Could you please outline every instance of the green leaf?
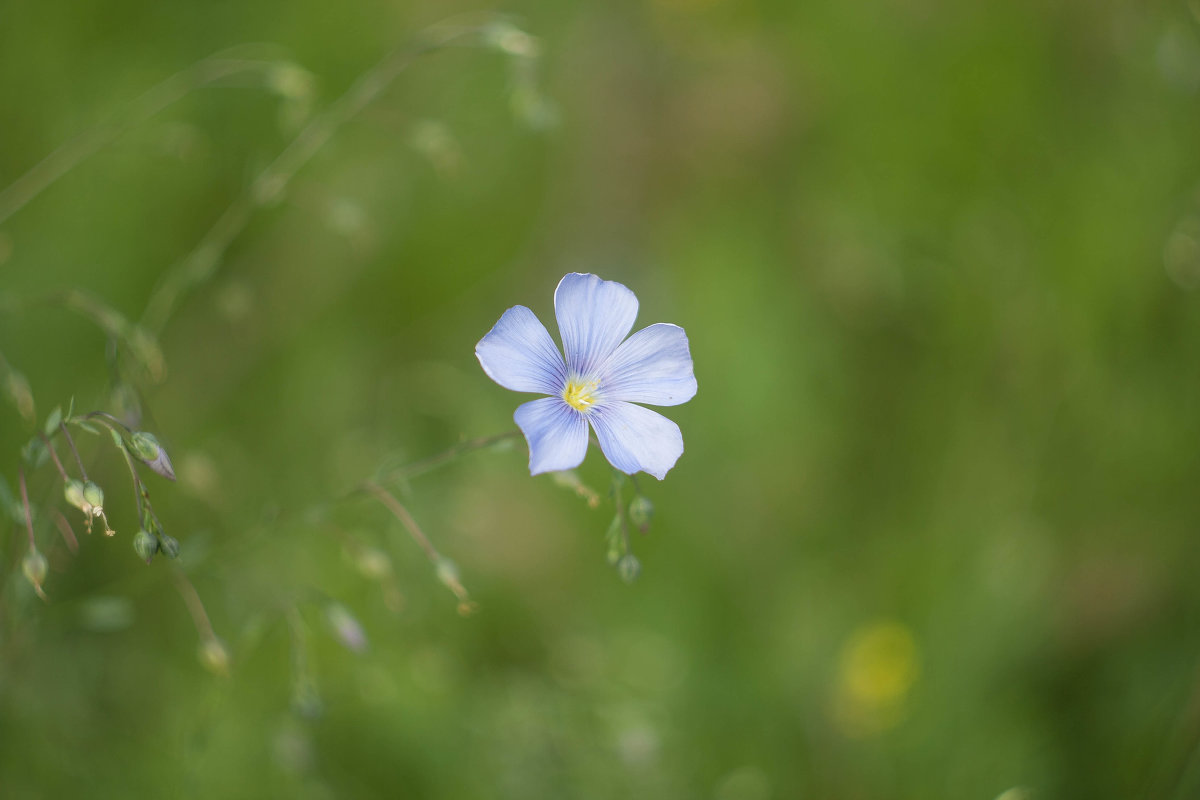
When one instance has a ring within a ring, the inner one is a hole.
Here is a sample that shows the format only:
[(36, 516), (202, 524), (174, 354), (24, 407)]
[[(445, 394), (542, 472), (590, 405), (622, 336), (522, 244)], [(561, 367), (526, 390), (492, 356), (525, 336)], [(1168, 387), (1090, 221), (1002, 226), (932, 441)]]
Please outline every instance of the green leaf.
[(0, 506), (3, 510), (14, 522), (19, 524), (24, 522), (24, 515), (20, 505), (4, 477), (0, 475)]
[(58, 431), (60, 425), (63, 419), (61, 406), (56, 406), (50, 413), (47, 418), (43, 429), (46, 436), (51, 436)]
[(22, 449), (22, 457), (25, 463), (31, 470), (39, 467), (48, 459), (48, 450), (40, 437), (33, 437)]
[(117, 448), (121, 450), (125, 450), (125, 443), (121, 434), (116, 430), (112, 428), (108, 429)]

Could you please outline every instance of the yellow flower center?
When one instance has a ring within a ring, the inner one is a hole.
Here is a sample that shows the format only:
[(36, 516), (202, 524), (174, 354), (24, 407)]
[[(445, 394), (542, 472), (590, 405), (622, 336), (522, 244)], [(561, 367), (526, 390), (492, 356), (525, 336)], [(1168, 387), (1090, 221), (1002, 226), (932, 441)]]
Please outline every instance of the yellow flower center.
[(598, 385), (596, 381), (587, 381), (577, 378), (571, 378), (562, 392), (562, 396), (565, 402), (572, 407), (582, 412), (586, 412), (593, 406), (596, 401), (595, 395)]

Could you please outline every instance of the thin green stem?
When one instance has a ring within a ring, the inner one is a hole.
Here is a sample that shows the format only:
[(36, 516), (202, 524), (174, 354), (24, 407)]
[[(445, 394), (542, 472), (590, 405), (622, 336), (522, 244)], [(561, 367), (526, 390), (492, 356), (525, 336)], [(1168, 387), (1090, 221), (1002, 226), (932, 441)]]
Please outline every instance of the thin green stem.
[(614, 502), (620, 522), (623, 552), (627, 554), (631, 551), (628, 519), (625, 506), (622, 501), (622, 487), (625, 475), (614, 470), (613, 488)]
[(129, 470), (133, 484), (133, 489), (135, 497), (135, 507), (138, 516), (139, 524), (144, 524), (144, 513), (143, 508), (148, 505), (148, 495), (138, 475), (131, 456), (122, 447), (122, 453), (126, 464)]
[(203, 603), (196, 589), (181, 568), (173, 564), (171, 569), (174, 585), (183, 600), (201, 640), (208, 640), (216, 638), (211, 622)]
[(24, 297), (8, 294), (0, 294), (0, 310), (10, 313), (24, 312), (45, 305), (61, 307), (77, 314), (91, 322), (108, 338), (110, 367), (117, 356), (119, 344), (123, 346), (154, 382), (160, 381), (166, 374), (165, 360), (158, 342), (142, 327), (131, 323), (125, 316), (102, 300), (85, 291), (71, 288), (28, 297)]
[(229, 59), (209, 57), (164, 80), (127, 105), (118, 116), (121, 121), (110, 122), (79, 135), (62, 145), (0, 192), (0, 223), (4, 222), (73, 168), (135, 126), (148, 120), (167, 107), (194, 90), (240, 73), (260, 72), (267, 74), (280, 67), (281, 62)]
[(27, 531), (29, 548), (31, 552), (36, 551), (36, 545), (32, 520), (32, 514), (28, 496), (24, 467), (22, 465), (19, 469), (19, 486), (24, 512), (25, 520)]
[(521, 437), (519, 429), (499, 434), (481, 437), (462, 442), (441, 452), (409, 464), (382, 470), (375, 480), (407, 480), (431, 472), (465, 454), (492, 446), (501, 442)]
[(114, 425), (122, 429), (123, 432), (127, 434), (132, 432), (129, 426), (116, 417), (106, 412), (98, 411), (94, 411), (84, 415), (83, 419), (88, 420), (96, 420), (100, 421), (112, 430)]
[(70, 480), (70, 478), (62, 464), (51, 440), (48, 436), (43, 433), (38, 433), (52, 459), (63, 481), (66, 482)]
[[(149, 507), (148, 494), (138, 474), (132, 457), (123, 445), (119, 449), (130, 473), (135, 497), (135, 507), (140, 525), (144, 521), (143, 506)], [(118, 426), (126, 432), (131, 430), (117, 418), (105, 412), (95, 411), (84, 415), (83, 419), (96, 421), (110, 430), (119, 434)]]
[(402, 524), (406, 528), (413, 539), (423, 550), (431, 562), (438, 563), (442, 558), (432, 543), (422, 530), (406, 507), (402, 504), (387, 490), (373, 481), (369, 480), (362, 483), (362, 489), (373, 496), (390, 511)]
[(431, 33), (425, 41), (395, 51), (362, 75), (322, 113), (318, 114), (252, 182), (248, 188), (228, 207), (194, 249), (165, 273), (151, 296), (142, 318), (143, 325), (152, 332), (161, 331), (185, 293), (210, 279), (217, 270), (229, 247), (246, 226), (257, 208), (278, 201), (293, 178), (334, 135), (343, 126), (376, 99), (406, 69), (420, 56), (439, 50), (464, 37), (485, 30), (481, 25), (448, 29), (440, 33)]
[(65, 422), (60, 421), (59, 426), (75, 458), (84, 482), (88, 480), (87, 473), (80, 455), (72, 436), (70, 434)]
[(69, 522), (66, 518), (57, 508), (51, 510), (54, 521), (69, 549), (72, 554), (76, 554), (78, 550), (78, 540)]

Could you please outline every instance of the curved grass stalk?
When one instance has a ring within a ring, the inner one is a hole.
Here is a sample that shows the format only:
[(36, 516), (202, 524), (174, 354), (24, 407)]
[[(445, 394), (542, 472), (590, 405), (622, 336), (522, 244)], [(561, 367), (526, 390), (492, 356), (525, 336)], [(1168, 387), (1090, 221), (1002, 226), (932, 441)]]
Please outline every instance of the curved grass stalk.
[(318, 113), (222, 214), (194, 249), (165, 273), (152, 293), (142, 318), (142, 325), (154, 334), (161, 331), (185, 293), (210, 279), (218, 268), (230, 245), (245, 228), (257, 208), (277, 202), (283, 195), (292, 179), (341, 128), (380, 96), (402, 72), (421, 56), (438, 51), (472, 36), (489, 32), (494, 26), (491, 21), (479, 24), (434, 26), (414, 43), (396, 50), (363, 74), (339, 97), (322, 112)]
[(76, 136), (55, 150), (0, 192), (0, 224), (16, 213), (66, 173), (134, 127), (148, 120), (193, 91), (235, 76), (260, 73), (267, 78), (266, 85), (270, 86), (270, 76), (291, 63), (282, 61), (223, 58), (218, 54), (201, 60), (161, 82), (131, 102), (110, 122)]

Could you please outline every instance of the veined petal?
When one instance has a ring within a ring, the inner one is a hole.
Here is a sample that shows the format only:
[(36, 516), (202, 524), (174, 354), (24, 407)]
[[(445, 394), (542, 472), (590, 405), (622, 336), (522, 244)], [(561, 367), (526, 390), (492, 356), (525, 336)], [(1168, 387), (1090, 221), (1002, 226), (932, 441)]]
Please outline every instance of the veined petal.
[(581, 413), (573, 409), (559, 397), (547, 397), (524, 403), (515, 410), (514, 419), (527, 440), (530, 451), (529, 467), (531, 475), (574, 468), (583, 462), (588, 442), (588, 430), (586, 421)]
[(687, 337), (683, 329), (673, 324), (659, 323), (647, 327), (633, 335), (618, 347), (603, 368), (599, 383), (608, 399), (664, 406), (677, 405), (688, 401), (696, 394), (697, 388)]
[(594, 375), (631, 330), (638, 311), (638, 301), (633, 292), (620, 283), (603, 280), (592, 274), (570, 273), (564, 277), (556, 289), (554, 298), (555, 310), (569, 373), (585, 377)]
[(561, 393), (566, 383), (565, 368), (562, 358), (548, 332), (530, 309), (519, 305), (507, 310), (488, 334), (476, 345), (475, 352), (486, 374), (503, 387), (515, 391), (554, 394)]
[(596, 432), (604, 455), (613, 466), (627, 474), (644, 471), (661, 480), (677, 461), (684, 449), (681, 432), (677, 425), (654, 411), (626, 402), (607, 402), (589, 411), (587, 416)]

